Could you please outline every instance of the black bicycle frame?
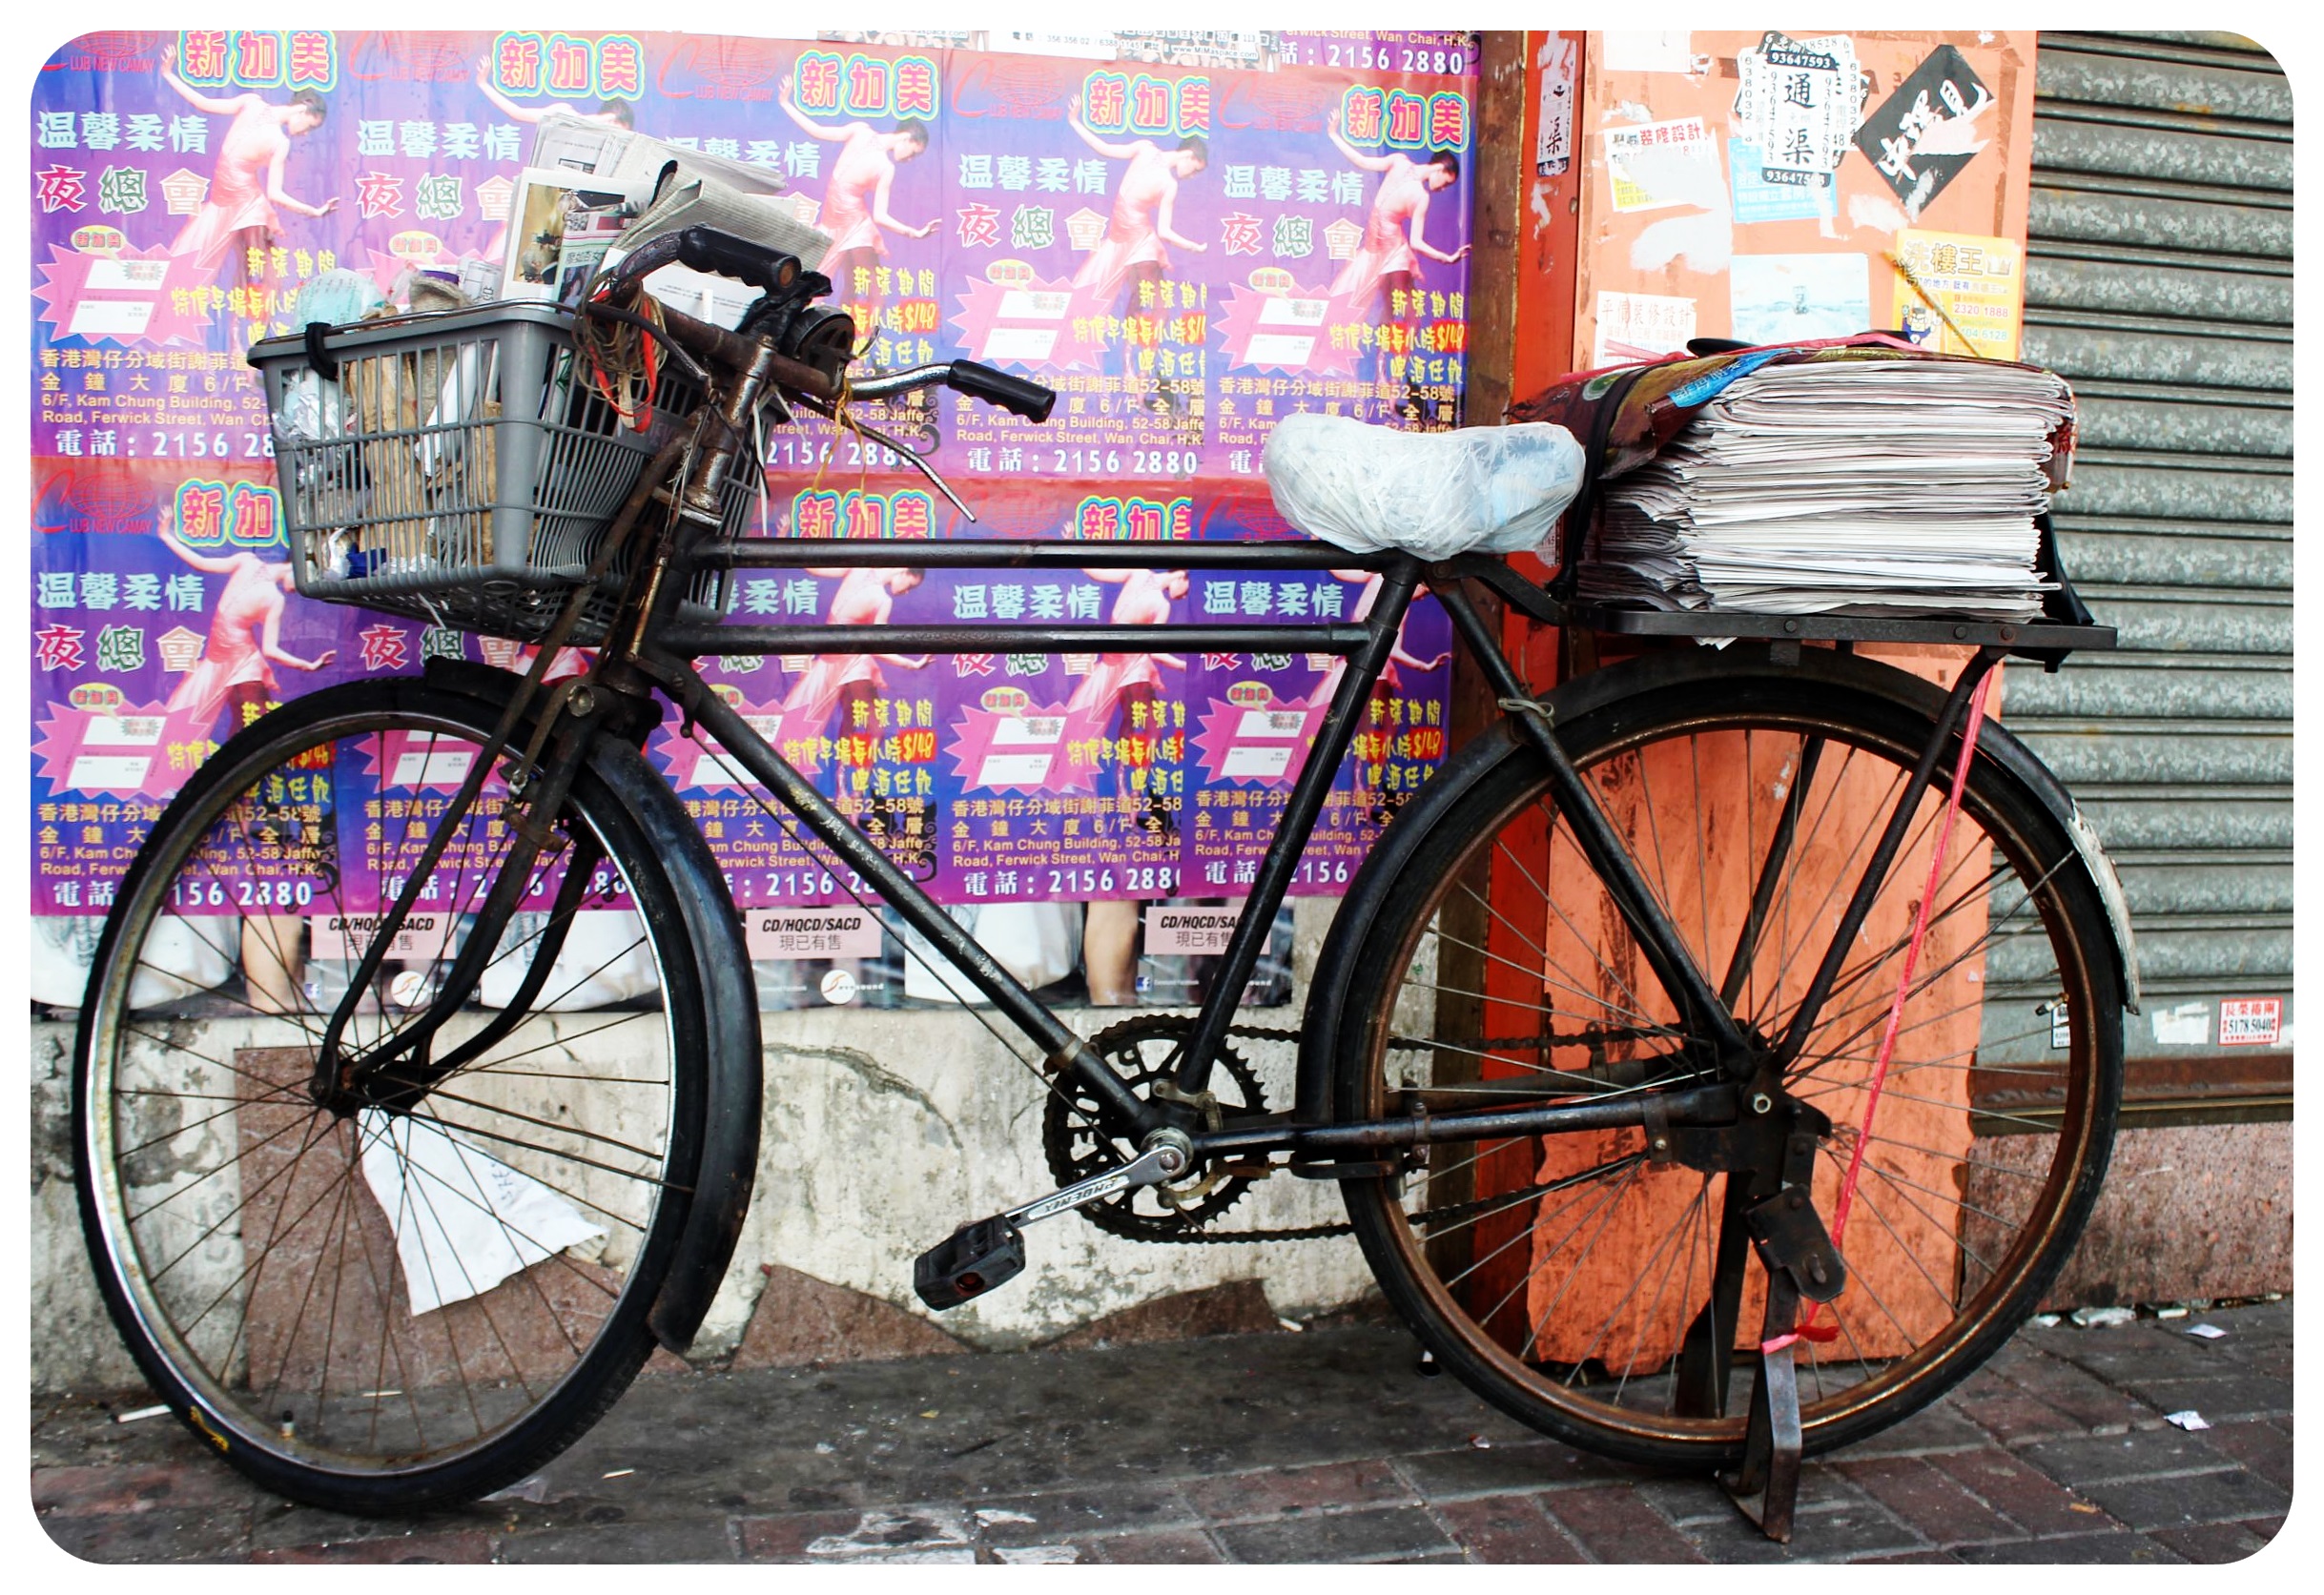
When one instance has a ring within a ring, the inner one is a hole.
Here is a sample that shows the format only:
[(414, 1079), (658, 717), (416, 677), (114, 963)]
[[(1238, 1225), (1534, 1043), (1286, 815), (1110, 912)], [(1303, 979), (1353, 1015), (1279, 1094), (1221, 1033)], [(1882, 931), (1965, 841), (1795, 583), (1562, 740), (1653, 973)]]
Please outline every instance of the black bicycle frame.
[[(898, 544), (853, 540), (744, 539), (708, 544), (682, 564), (665, 591), (685, 591), (684, 575), (696, 568), (873, 567), (906, 562), (922, 568), (1369, 569), (1383, 577), (1373, 607), (1360, 623), (1297, 625), (928, 625), (866, 628), (689, 624), (668, 618), (653, 627), (634, 662), (865, 884), (957, 967), (975, 988), (1043, 1051), (1049, 1067), (1073, 1073), (1122, 1129), (1141, 1136), (1164, 1126), (1191, 1127), (1184, 1106), (1139, 1099), (1084, 1043), (990, 955), (702, 680), (692, 663), (703, 656), (783, 653), (1245, 650), (1340, 654), (1349, 661), (1257, 871), (1217, 973), (1178, 1060), (1174, 1082), (1181, 1096), (1199, 1098), (1377, 679), (1386, 665), (1413, 596), (1426, 576), (1505, 704), (1532, 701), (1460, 588), (1472, 562), (1431, 566), (1408, 554), (1361, 555), (1320, 543), (1105, 543), (979, 541)], [(1561, 800), (1585, 850), (1635, 928), (1657, 975), (1734, 1073), (1743, 1038), (1635, 869), (1618, 835), (1553, 736), (1541, 736)], [(1573, 1104), (1501, 1114), (1495, 1122), (1542, 1132), (1639, 1120), (1643, 1108), (1630, 1102), (1596, 1105), (1580, 1117)], [(1272, 1144), (1326, 1154), (1361, 1143), (1347, 1130), (1285, 1124), (1262, 1136)], [(1390, 1139), (1399, 1144), (1474, 1132), (1458, 1117), (1400, 1121)]]
[[(1199, 1099), (1306, 847), (1415, 594), (1425, 578), (1498, 699), (1546, 762), (1554, 797), (1582, 852), (1630, 926), (1659, 983), (1707, 1051), (1691, 1073), (1709, 1085), (1687, 1097), (1690, 1122), (1733, 1122), (1737, 1084), (1766, 1064), (1767, 1048), (1754, 1049), (1638, 872), (1628, 849), (1464, 589), (1474, 579), (1532, 612), (1548, 602), (1497, 564), (1468, 558), (1430, 565), (1406, 554), (1362, 555), (1317, 542), (1201, 543), (1003, 542), (896, 542), (805, 539), (742, 539), (676, 549), (652, 584), (634, 634), (647, 640), (600, 663), (628, 665), (668, 696), (875, 893), (961, 971), (976, 990), (1043, 1051), (1047, 1069), (1071, 1074), (1094, 1096), (1112, 1130), (1138, 1139), (1164, 1127), (1187, 1130), (1198, 1153), (1285, 1151), (1330, 1161), (1348, 1153), (1470, 1137), (1551, 1134), (1644, 1123), (1647, 1106), (1639, 1096), (1563, 1102), (1480, 1114), (1412, 1115), (1376, 1124), (1265, 1123), (1205, 1127), (1186, 1099)], [(1175, 1069), (1176, 1101), (1143, 1099), (704, 682), (693, 663), (704, 656), (887, 652), (1157, 652), (1187, 648), (1339, 654), (1348, 662), (1265, 852)], [(1370, 569), (1383, 578), (1372, 608), (1361, 622), (1299, 625), (939, 625), (856, 627), (706, 624), (678, 621), (675, 606), (697, 568), (874, 568), (904, 561), (925, 569)], [(2000, 656), (1988, 647), (1963, 676), (1850, 903), (1852, 924), (1883, 880), (1904, 817), (1926, 787), (1976, 679)], [(1830, 983), (1824, 970), (1779, 1053), (1788, 1055)]]

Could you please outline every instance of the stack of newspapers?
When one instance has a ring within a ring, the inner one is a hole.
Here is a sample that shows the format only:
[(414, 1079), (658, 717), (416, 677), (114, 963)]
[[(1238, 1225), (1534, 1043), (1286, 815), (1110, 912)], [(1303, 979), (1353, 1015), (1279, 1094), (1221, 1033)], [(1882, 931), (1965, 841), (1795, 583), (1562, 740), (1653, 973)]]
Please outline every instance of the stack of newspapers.
[(1855, 359), (1767, 364), (1735, 378), (1649, 463), (1606, 484), (1597, 543), (1580, 574), (1580, 597), (1664, 608), (1903, 616), (1942, 613), (2002, 621), (2032, 620), (2052, 584), (2036, 573), (2037, 516), (2048, 508), (2050, 442), (2072, 414), (2071, 391), (2056, 376), (2017, 366), (1962, 361)]

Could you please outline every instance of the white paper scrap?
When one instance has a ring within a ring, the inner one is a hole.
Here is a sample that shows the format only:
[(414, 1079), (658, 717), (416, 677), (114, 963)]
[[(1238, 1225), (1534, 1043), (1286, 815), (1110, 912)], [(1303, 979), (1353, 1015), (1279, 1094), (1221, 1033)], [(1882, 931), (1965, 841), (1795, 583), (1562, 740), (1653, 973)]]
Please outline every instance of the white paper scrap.
[(2205, 1322), (2191, 1325), (2184, 1331), (2187, 1335), (2206, 1339), (2213, 1339), (2226, 1337), (2227, 1331), (2211, 1323)]
[(2212, 1425), (2196, 1410), (2189, 1409), (2166, 1415), (2166, 1421), (2183, 1430), (2191, 1432), (2209, 1429)]
[(366, 1181), (392, 1224), (414, 1317), (487, 1291), (499, 1282), (569, 1246), (607, 1234), (549, 1187), (455, 1136), (434, 1122), (366, 1109), (358, 1116), (365, 1147), (361, 1163)]

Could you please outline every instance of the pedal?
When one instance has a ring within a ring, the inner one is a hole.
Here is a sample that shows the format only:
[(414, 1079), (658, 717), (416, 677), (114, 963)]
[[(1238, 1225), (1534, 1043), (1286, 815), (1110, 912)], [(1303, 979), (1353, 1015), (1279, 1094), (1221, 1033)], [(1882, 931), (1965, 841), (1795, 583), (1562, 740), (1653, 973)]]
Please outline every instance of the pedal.
[(943, 1242), (917, 1258), (915, 1267), (915, 1291), (933, 1311), (952, 1309), (1011, 1279), (1025, 1268), (1022, 1234), (1006, 1214), (965, 1224)]
[(946, 1241), (921, 1255), (915, 1263), (915, 1291), (934, 1311), (949, 1310), (1016, 1277), (1026, 1266), (1020, 1226), (1081, 1207), (1127, 1188), (1156, 1184), (1185, 1172), (1192, 1158), (1183, 1135), (1165, 1132), (1134, 1161), (956, 1230)]

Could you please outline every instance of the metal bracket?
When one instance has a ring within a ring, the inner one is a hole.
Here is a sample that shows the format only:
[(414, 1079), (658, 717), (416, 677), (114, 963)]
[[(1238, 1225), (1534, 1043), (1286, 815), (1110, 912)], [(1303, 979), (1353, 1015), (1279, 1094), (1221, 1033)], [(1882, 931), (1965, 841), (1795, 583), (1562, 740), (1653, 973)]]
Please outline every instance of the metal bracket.
[(1649, 1093), (1643, 1100), (1643, 1121), (1650, 1165), (1668, 1166), (1676, 1161), (1673, 1147), (1667, 1100), (1658, 1094)]
[(1804, 1186), (1790, 1185), (1750, 1208), (1745, 1215), (1746, 1225), (1758, 1255), (1771, 1276), (1779, 1272), (1788, 1275), (1796, 1293), (1810, 1300), (1830, 1301), (1845, 1289), (1846, 1269)]
[(1224, 1127), (1224, 1114), (1214, 1092), (1207, 1089), (1194, 1093), (1186, 1093), (1166, 1077), (1155, 1079), (1149, 1094), (1154, 1099), (1195, 1109), (1201, 1114), (1205, 1130), (1215, 1134)]

